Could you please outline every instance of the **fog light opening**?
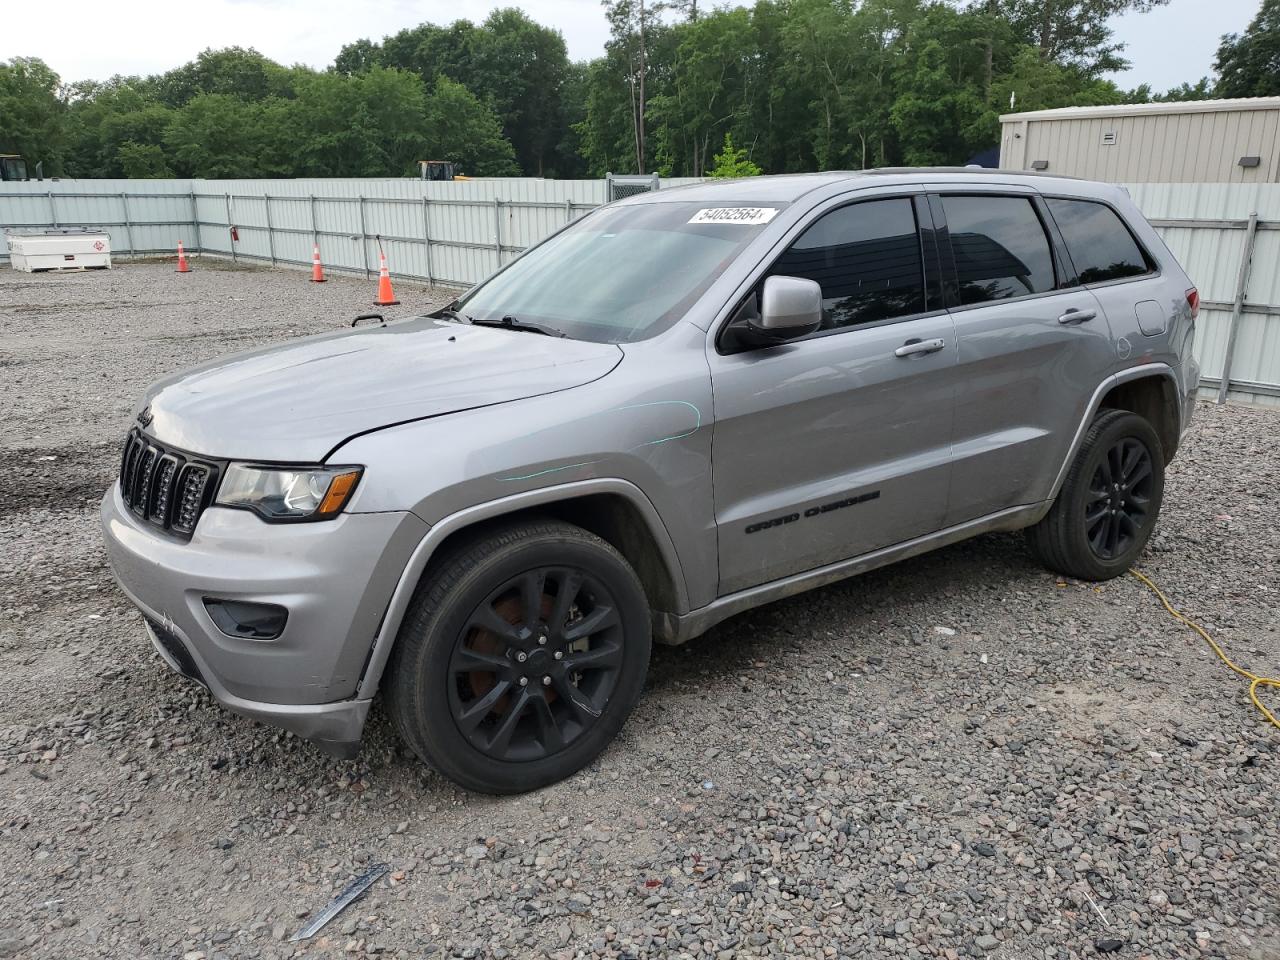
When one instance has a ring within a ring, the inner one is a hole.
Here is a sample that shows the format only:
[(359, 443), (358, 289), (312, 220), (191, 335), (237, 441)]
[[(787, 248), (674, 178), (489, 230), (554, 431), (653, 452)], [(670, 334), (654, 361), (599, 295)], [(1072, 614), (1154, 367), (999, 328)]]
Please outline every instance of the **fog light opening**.
[(210, 617), (217, 628), (228, 637), (257, 640), (271, 640), (280, 636), (286, 624), (288, 611), (285, 607), (273, 604), (205, 597), (202, 601)]

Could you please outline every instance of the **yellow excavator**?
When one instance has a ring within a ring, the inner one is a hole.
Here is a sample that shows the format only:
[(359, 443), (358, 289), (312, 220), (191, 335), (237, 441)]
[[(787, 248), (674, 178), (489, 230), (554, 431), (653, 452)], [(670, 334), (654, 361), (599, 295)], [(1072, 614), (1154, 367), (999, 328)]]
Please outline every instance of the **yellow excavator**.
[(28, 175), (24, 158), (15, 154), (0, 154), (0, 181), (6, 182), (13, 181), (21, 181), (30, 179)]
[(468, 181), (473, 179), (456, 171), (456, 166), (452, 161), (434, 160), (418, 160), (422, 180), (435, 181)]

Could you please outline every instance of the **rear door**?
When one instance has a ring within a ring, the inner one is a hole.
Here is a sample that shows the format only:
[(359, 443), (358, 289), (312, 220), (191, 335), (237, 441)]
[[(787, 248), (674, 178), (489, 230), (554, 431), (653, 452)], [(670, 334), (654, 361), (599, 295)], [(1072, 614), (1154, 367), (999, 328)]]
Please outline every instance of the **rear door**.
[[(713, 478), (721, 576), (721, 595), (874, 550), (938, 529), (945, 513), (950, 464), (951, 421), (956, 389), (956, 340), (952, 321), (940, 300), (940, 284), (928, 285), (925, 266), (937, 278), (936, 250), (927, 204), (908, 195), (883, 195), (835, 207), (815, 218), (765, 271), (709, 354), (714, 396)], [(747, 349), (735, 345), (732, 326), (745, 321), (766, 275), (802, 276), (820, 282), (824, 296), (824, 326), (809, 338), (765, 348)]]
[(1160, 339), (1183, 314), (1187, 283), (1168, 283), (1160, 275), (1156, 264), (1115, 209), (1100, 200), (1046, 195), (1044, 202), (1062, 238), (1079, 282), (1089, 288), (1105, 312), (1117, 347), (1112, 362), (1117, 366), (1151, 362), (1167, 342)]
[(953, 472), (947, 525), (960, 523), (1008, 508), (1046, 499), (1095, 390), (1113, 367), (1115, 352), (1105, 314), (1093, 294), (1078, 283), (1053, 222), (1039, 196), (1030, 190), (982, 185), (938, 193), (931, 198), (936, 220), (946, 221), (947, 241), (941, 244), (948, 274), (948, 292), (957, 333), (960, 382), (955, 411)]

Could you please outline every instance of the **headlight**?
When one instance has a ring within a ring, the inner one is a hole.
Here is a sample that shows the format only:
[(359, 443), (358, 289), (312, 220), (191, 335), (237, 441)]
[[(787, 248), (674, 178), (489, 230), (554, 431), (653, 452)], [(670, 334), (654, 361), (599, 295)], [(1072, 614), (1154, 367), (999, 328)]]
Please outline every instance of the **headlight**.
[(233, 463), (225, 470), (215, 503), (219, 505), (251, 509), (268, 521), (291, 521), (328, 519), (338, 514), (349, 500), (362, 473), (363, 467), (270, 467)]

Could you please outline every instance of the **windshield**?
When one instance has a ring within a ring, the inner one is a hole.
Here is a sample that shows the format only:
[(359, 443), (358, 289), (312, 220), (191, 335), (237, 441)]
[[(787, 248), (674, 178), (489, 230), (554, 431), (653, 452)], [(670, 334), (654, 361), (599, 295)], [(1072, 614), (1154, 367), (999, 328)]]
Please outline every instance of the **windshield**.
[(576, 339), (604, 342), (630, 342), (653, 336), (675, 323), (741, 251), (785, 205), (777, 202), (765, 207), (729, 204), (717, 206), (703, 202), (654, 202), (599, 209), (534, 249), (460, 300), (456, 309), (473, 320), (537, 324)]

